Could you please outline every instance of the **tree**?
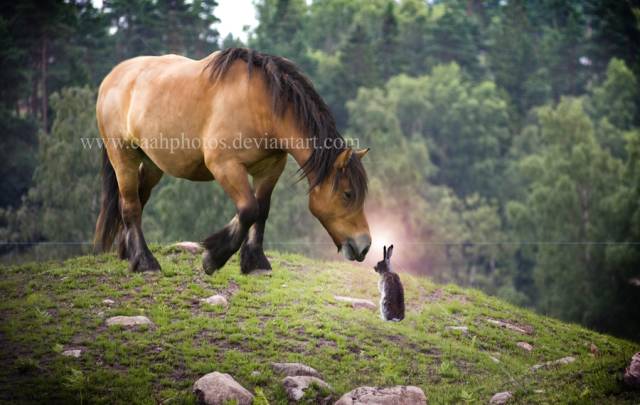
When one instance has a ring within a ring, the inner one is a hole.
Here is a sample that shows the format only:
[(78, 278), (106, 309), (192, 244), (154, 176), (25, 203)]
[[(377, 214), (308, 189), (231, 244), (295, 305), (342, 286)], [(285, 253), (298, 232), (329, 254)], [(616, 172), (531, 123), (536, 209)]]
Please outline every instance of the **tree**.
[[(604, 272), (608, 261), (607, 246), (600, 241), (618, 241), (610, 221), (611, 205), (621, 193), (626, 194), (619, 181), (623, 175), (623, 164), (598, 144), (592, 122), (583, 108), (583, 100), (564, 98), (555, 108), (547, 106), (540, 108), (537, 113), (543, 142), (536, 153), (525, 157), (518, 164), (526, 190), (524, 201), (511, 201), (507, 207), (509, 221), (522, 241), (541, 241), (530, 253), (535, 256), (534, 280), (537, 294), (537, 306), (542, 312), (599, 328), (609, 322), (610, 314), (603, 303), (617, 301), (613, 296), (621, 278)], [(628, 330), (623, 319), (616, 326), (620, 331)]]
[(306, 70), (311, 70), (312, 66), (307, 54), (307, 44), (303, 29), (306, 23), (306, 12), (307, 6), (304, 0), (265, 0), (255, 4), (258, 16), (258, 25), (255, 30), (255, 35), (250, 42), (250, 45), (260, 51), (288, 58)]
[(388, 80), (394, 73), (398, 73), (399, 69), (397, 57), (398, 43), (398, 24), (395, 15), (394, 2), (388, 2), (382, 19), (381, 36), (378, 42), (376, 56), (382, 80)]
[(1, 231), (3, 240), (22, 242), (51, 241), (62, 243), (55, 248), (61, 251), (78, 251), (78, 246), (73, 244), (91, 240), (99, 206), (100, 191), (99, 170), (100, 161), (97, 157), (100, 153), (99, 148), (88, 148), (82, 138), (94, 140), (99, 137), (95, 122), (94, 106), (95, 102), (95, 92), (86, 87), (84, 88), (69, 88), (51, 96), (51, 106), (55, 116), (50, 135), (40, 134), (38, 157), (38, 165), (35, 171), (33, 184), (20, 208), (5, 210), (0, 217), (0, 221), (4, 226)]
[(436, 20), (431, 29), (431, 40), (429, 46), (428, 64), (432, 66), (438, 64), (455, 62), (464, 69), (475, 77), (483, 77), (483, 69), (480, 64), (480, 58), (483, 45), (480, 41), (482, 37), (479, 32), (480, 26), (475, 15), (469, 14), (466, 10), (459, 7), (447, 6), (444, 14)]

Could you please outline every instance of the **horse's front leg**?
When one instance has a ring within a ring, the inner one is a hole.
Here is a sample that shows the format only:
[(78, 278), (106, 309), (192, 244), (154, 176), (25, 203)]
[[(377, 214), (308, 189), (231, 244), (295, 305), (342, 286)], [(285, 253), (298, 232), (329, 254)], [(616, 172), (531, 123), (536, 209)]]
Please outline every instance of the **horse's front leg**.
[(286, 164), (287, 155), (283, 155), (273, 164), (271, 164), (262, 171), (254, 175), (254, 180), (255, 196), (259, 206), (258, 216), (255, 223), (250, 229), (240, 251), (240, 264), (242, 273), (246, 274), (256, 270), (270, 270), (271, 266), (264, 253), (263, 246), (263, 240), (266, 222), (269, 214), (271, 195), (274, 188)]
[(245, 167), (237, 162), (227, 162), (221, 165), (210, 164), (209, 168), (218, 182), (233, 201), (236, 207), (236, 215), (224, 228), (210, 236), (203, 243), (205, 249), (203, 260), (203, 268), (207, 274), (211, 274), (222, 267), (239, 248), (246, 237), (250, 228), (257, 220), (259, 213), (258, 203), (251, 189), (248, 179), (248, 175)]

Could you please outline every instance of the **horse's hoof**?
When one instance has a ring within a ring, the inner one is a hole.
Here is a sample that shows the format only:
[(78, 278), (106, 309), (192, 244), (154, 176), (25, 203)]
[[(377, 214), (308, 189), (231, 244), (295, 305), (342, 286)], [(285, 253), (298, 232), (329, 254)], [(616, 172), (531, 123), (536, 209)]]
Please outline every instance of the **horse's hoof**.
[(157, 260), (151, 255), (138, 255), (135, 259), (131, 261), (129, 267), (130, 271), (135, 272), (156, 272), (162, 270)]
[(249, 246), (243, 245), (240, 253), (241, 271), (243, 274), (247, 274), (260, 271), (262, 273), (266, 272), (271, 270), (271, 266), (269, 262), (261, 248), (257, 249), (253, 249)]
[(217, 263), (215, 259), (209, 250), (205, 250), (203, 254), (203, 261), (202, 265), (204, 270), (207, 275), (210, 275), (224, 266), (224, 263), (221, 264)]

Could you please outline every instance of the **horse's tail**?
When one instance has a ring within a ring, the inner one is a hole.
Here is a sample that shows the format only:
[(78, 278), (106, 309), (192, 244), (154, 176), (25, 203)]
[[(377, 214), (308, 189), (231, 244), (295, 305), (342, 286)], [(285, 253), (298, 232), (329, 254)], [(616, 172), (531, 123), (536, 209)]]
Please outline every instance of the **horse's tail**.
[(94, 246), (97, 251), (106, 251), (111, 248), (115, 239), (123, 224), (120, 209), (118, 184), (114, 170), (105, 149), (103, 149), (103, 162), (101, 171), (102, 179), (102, 186), (101, 209), (97, 220), (94, 241)]

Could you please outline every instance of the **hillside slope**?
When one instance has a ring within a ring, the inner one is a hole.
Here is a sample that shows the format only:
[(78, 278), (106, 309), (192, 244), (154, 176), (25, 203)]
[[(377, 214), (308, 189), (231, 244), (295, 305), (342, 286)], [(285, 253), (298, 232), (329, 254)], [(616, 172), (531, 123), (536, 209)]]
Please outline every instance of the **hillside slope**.
[[(515, 393), (512, 403), (639, 403), (640, 393), (626, 391), (622, 383), (622, 371), (639, 345), (531, 313), (472, 290), (434, 284), (426, 279), (402, 275), (407, 301), (407, 318), (401, 323), (382, 322), (376, 310), (356, 309), (334, 300), (334, 294), (368, 298), (378, 303), (377, 276), (371, 269), (346, 263), (320, 262), (296, 255), (269, 252), (274, 269), (271, 275), (241, 276), (236, 257), (218, 273), (207, 277), (200, 269), (200, 257), (157, 246), (154, 250), (163, 268), (162, 274), (130, 274), (125, 263), (110, 255), (80, 257), (63, 262), (36, 263), (0, 268), (0, 401), (22, 402), (149, 403), (193, 403), (191, 388), (196, 379), (214, 370), (229, 373), (245, 387), (274, 404), (286, 402), (281, 376), (273, 374), (270, 362), (300, 361), (317, 369), (339, 395), (361, 385), (416, 385), (423, 389), (431, 403), (472, 402), (487, 403), (494, 393), (507, 390)], [(117, 315), (147, 315), (156, 326), (130, 329), (105, 326), (105, 318)], [(201, 299), (217, 293), (227, 296), (230, 305), (226, 309), (199, 303)], [(531, 371), (532, 366), (568, 356), (576, 357), (574, 363)], [(62, 356), (63, 350), (82, 349), (80, 358)], [(534, 347), (530, 353), (516, 345), (525, 341)], [(500, 327), (495, 321), (505, 321), (521, 330)]]

